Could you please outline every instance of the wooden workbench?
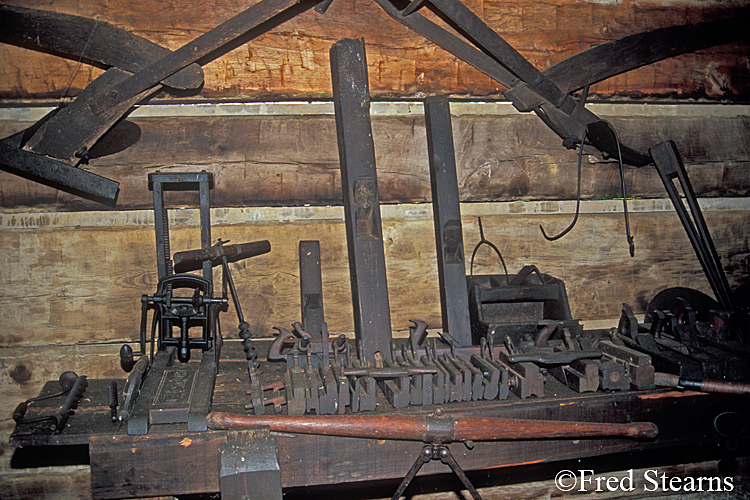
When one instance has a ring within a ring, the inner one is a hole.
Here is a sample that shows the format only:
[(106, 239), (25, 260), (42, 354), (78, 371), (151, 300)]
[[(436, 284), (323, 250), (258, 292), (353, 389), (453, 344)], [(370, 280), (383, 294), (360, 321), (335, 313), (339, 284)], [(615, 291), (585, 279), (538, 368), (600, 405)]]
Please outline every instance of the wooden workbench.
[[(545, 397), (522, 400), (512, 394), (507, 400), (443, 404), (444, 410), (451, 414), (579, 421), (621, 422), (650, 421), (659, 425), (659, 437), (649, 440), (608, 439), (546, 440), (513, 441), (490, 443), (478, 442), (469, 450), (462, 442), (449, 445), (457, 461), (467, 471), (550, 462), (630, 451), (661, 449), (685, 445), (720, 443), (722, 439), (713, 428), (713, 420), (719, 413), (742, 404), (744, 399), (670, 390), (604, 392), (577, 394), (549, 376), (545, 388)], [(124, 427), (111, 422), (107, 398), (107, 380), (92, 379), (79, 410), (69, 418), (68, 425), (61, 434), (53, 435), (34, 424), (20, 424), (10, 439), (13, 446), (42, 450), (61, 446), (88, 445), (94, 499), (121, 498), (219, 492), (219, 446), (227, 441), (227, 431), (188, 432), (179, 425), (153, 426), (147, 436), (128, 436)], [(301, 435), (275, 434), (283, 488), (402, 478), (422, 449), (423, 443), (398, 441)], [(251, 403), (245, 393), (249, 386), (244, 355), (238, 342), (225, 342), (215, 387), (213, 410), (245, 414), (244, 405)], [(57, 410), (61, 402), (59, 398), (30, 405), (28, 417)], [(376, 411), (422, 414), (433, 411), (435, 407), (410, 407), (404, 410), (394, 410), (382, 399)], [(284, 370), (283, 363), (273, 365), (263, 362), (261, 381), (267, 383)], [(446, 465), (434, 461), (424, 466), (420, 475), (450, 472)], [(57, 382), (48, 382), (42, 393), (56, 391)]]

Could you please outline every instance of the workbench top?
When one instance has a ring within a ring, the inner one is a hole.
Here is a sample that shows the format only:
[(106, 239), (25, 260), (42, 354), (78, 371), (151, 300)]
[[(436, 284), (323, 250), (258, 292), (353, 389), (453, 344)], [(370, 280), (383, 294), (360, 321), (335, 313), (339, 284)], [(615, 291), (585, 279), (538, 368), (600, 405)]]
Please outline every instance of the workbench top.
[[(547, 439), (516, 441), (476, 442), (471, 450), (462, 443), (452, 443), (450, 448), (458, 463), (466, 470), (486, 469), (514, 465), (545, 462), (630, 451), (721, 441), (713, 426), (713, 418), (728, 407), (741, 403), (734, 398), (688, 391), (662, 390), (576, 393), (552, 377), (547, 377), (544, 398), (533, 397), (522, 400), (512, 393), (507, 400), (450, 403), (439, 405), (449, 415), (601, 422), (623, 422), (648, 421), (657, 424), (660, 432), (656, 439)], [(228, 431), (187, 432), (184, 424), (153, 425), (148, 435), (128, 436), (125, 427), (112, 422), (107, 399), (108, 380), (92, 379), (79, 408), (60, 434), (54, 435), (41, 424), (19, 424), (11, 437), (11, 444), (18, 447), (40, 447), (88, 444), (94, 498), (117, 498), (214, 492), (219, 491), (219, 445), (226, 442)], [(404, 476), (424, 445), (420, 442), (273, 433), (276, 439), (283, 487), (290, 487), (399, 478)], [(246, 393), (250, 387), (244, 353), (239, 342), (224, 342), (219, 373), (216, 378), (212, 410), (248, 415), (245, 406), (251, 403)], [(378, 401), (376, 413), (425, 415), (434, 411), (436, 406), (395, 409), (383, 398)], [(270, 363), (263, 361), (260, 370), (261, 384), (280, 379), (285, 370), (284, 362)], [(30, 404), (28, 418), (60, 410), (62, 397)], [(444, 464), (434, 461), (425, 465), (422, 474), (447, 472)], [(55, 392), (60, 385), (54, 380), (45, 385), (42, 394)], [(118, 380), (121, 389), (125, 380)]]

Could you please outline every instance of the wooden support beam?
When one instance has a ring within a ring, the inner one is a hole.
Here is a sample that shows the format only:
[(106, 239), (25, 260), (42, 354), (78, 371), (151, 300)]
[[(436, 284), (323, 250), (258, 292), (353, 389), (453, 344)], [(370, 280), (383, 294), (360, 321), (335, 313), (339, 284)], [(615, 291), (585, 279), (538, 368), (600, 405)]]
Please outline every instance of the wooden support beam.
[(446, 98), (434, 97), (425, 100), (425, 116), (430, 169), (430, 177), (437, 258), (439, 286), (443, 328), (460, 346), (472, 345), (465, 263), (465, 257), (453, 138), (449, 103)]
[(370, 99), (364, 40), (347, 40), (338, 41), (331, 50), (331, 70), (333, 81), (335, 114), (339, 150), (350, 275), (354, 316), (354, 328), (360, 359), (374, 365), (376, 353), (386, 358), (390, 352), (391, 334), (391, 325), (378, 185), (373, 138), (369, 114)]
[[(204, 63), (205, 83), (198, 98), (231, 98), (239, 95), (251, 98), (329, 98), (332, 86), (324, 69), (329, 65), (328, 48), (333, 38), (363, 36), (367, 43), (375, 96), (415, 96), (420, 94), (447, 93), (485, 98), (502, 96), (503, 87), (391, 19), (375, 2), (363, 4), (360, 0), (336, 0), (325, 14), (305, 12), (235, 50), (226, 51)], [(707, 5), (685, 1), (650, 3), (551, 0), (547, 2), (487, 0), (481, 3), (467, 2), (467, 6), (541, 71), (587, 48), (659, 27), (734, 17), (742, 5), (720, 1)], [(750, 81), (746, 64), (747, 44), (735, 43), (649, 65), (594, 85), (591, 95), (662, 96), (676, 96), (721, 99), (740, 98), (747, 94)], [(6, 3), (101, 19), (125, 30), (139, 34), (164, 47), (177, 48), (229, 19), (246, 7), (229, 0), (219, 0), (206, 4), (177, 0), (166, 10), (158, 0), (143, 0), (135, 9), (132, 4), (106, 5), (94, 1), (56, 0), (52, 5), (24, 0), (10, 0)], [(85, 64), (76, 72), (77, 57), (68, 59), (15, 46), (4, 46), (0, 54), (0, 98), (50, 98), (58, 101), (61, 95), (74, 96), (102, 71)], [(91, 31), (82, 25), (79, 44), (84, 44)]]
[[(187, 170), (212, 172), (217, 183), (212, 191), (212, 207), (334, 205), (342, 204), (340, 165), (335, 146), (336, 128), (332, 103), (238, 103), (213, 105), (143, 106), (128, 119), (140, 129), (140, 140), (123, 152), (91, 160), (86, 170), (120, 182), (116, 210), (151, 208), (153, 202), (147, 186), (147, 174), (157, 171)], [(575, 199), (577, 154), (562, 147), (559, 138), (536, 117), (516, 112), (509, 103), (450, 103), (459, 196), (462, 202)], [(591, 109), (615, 125), (621, 140), (645, 152), (662, 138), (675, 139), (698, 197), (750, 195), (750, 137), (745, 131), (748, 106), (630, 104), (616, 105), (591, 105)], [(372, 130), (381, 204), (427, 202), (431, 199), (425, 122), (421, 103), (375, 102), (371, 103)], [(102, 211), (105, 207), (0, 170), (0, 206), (4, 209), (46, 211)], [(582, 199), (601, 199), (622, 197), (616, 162), (586, 156), (583, 163)], [(628, 196), (636, 198), (666, 197), (664, 188), (654, 167), (625, 169)], [(0, 138), (32, 125), (25, 117), (34, 112), (34, 108), (0, 110)], [(177, 202), (191, 205), (194, 198), (189, 194), (170, 193)]]

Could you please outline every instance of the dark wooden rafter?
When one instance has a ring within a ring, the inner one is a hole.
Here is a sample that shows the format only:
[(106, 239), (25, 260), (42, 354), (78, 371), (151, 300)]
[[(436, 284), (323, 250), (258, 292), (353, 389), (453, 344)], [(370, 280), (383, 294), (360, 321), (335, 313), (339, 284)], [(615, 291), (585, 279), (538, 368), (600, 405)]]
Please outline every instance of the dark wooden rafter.
[[(161, 46), (106, 22), (80, 16), (7, 5), (0, 5), (0, 42), (51, 53), (75, 60), (82, 60), (90, 63), (119, 68), (134, 73), (146, 68), (150, 64), (168, 55), (170, 51)], [(197, 89), (203, 82), (202, 68), (197, 64), (191, 64), (177, 72), (162, 79), (160, 83), (176, 89)]]
[[(162, 83), (180, 88), (193, 88), (201, 78), (196, 63), (204, 61), (211, 54), (247, 40), (317, 4), (317, 10), (324, 11), (330, 2), (279, 0), (262, 0), (172, 53), (104, 23), (74, 16), (2, 7), (0, 15), (20, 28), (8, 31), (3, 40), (23, 46), (31, 46), (105, 64), (120, 65), (135, 73), (130, 75), (111, 69), (98, 79), (68, 108), (52, 117), (34, 132), (23, 147), (31, 152), (56, 158), (73, 165), (88, 158), (90, 148), (138, 101), (160, 89)], [(510, 89), (508, 95), (519, 110), (532, 110), (569, 145), (581, 137), (587, 125), (599, 119), (567, 93), (590, 83), (667, 57), (745, 37), (743, 27), (747, 9), (741, 10), (739, 20), (665, 29), (632, 36), (580, 54), (541, 73), (483, 21), (457, 0), (435, 0), (427, 3), (464, 35), (465, 41), (413, 11), (423, 2), (414, 2), (404, 9), (397, 8), (388, 0), (377, 0), (387, 13)], [(624, 161), (638, 167), (651, 161), (648, 156), (623, 147)], [(99, 42), (102, 36), (113, 39), (117, 49), (105, 49)], [(86, 42), (80, 50), (75, 49), (82, 41), (80, 32), (89, 33)], [(97, 49), (87, 50), (93, 37)], [(580, 67), (593, 68), (590, 72), (578, 71)], [(16, 171), (7, 161), (5, 169)], [(616, 151), (604, 151), (612, 157)], [(138, 58), (141, 49), (146, 55)]]

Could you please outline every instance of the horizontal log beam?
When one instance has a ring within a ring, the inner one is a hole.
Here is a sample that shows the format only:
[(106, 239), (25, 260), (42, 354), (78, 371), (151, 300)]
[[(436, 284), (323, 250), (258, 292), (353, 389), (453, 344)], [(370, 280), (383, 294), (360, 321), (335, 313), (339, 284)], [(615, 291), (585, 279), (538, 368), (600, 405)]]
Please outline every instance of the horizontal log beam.
[[(141, 140), (122, 152), (92, 160), (84, 169), (119, 182), (118, 210), (150, 208), (153, 201), (147, 187), (147, 174), (157, 170), (206, 170), (214, 173), (216, 186), (212, 193), (212, 207), (232, 207), (277, 205), (320, 205), (341, 204), (340, 175), (332, 103), (261, 103), (140, 107), (129, 119), (140, 128)], [(462, 201), (557, 200), (575, 198), (577, 154), (562, 147), (560, 139), (533, 115), (517, 113), (508, 103), (459, 103), (451, 103), (459, 192)], [(675, 139), (698, 196), (746, 196), (750, 191), (750, 137), (746, 132), (750, 111), (747, 106), (668, 105), (593, 105), (592, 110), (613, 122), (622, 140), (644, 151), (665, 138)], [(430, 201), (427, 141), (421, 103), (378, 102), (373, 106), (373, 129), (380, 195), (383, 204)], [(53, 211), (76, 210), (103, 210), (103, 206), (0, 171), (0, 208), (17, 209), (26, 207)], [(587, 157), (583, 169), (582, 197), (596, 199), (622, 196), (617, 163)], [(654, 167), (626, 168), (627, 196), (651, 198), (665, 195)], [(26, 108), (0, 110), (0, 137), (29, 127), (39, 112)]]
[[(210, 56), (204, 64), (205, 84), (198, 96), (213, 98), (248, 96), (255, 98), (318, 98), (331, 96), (328, 50), (337, 39), (365, 37), (373, 95), (412, 96), (422, 93), (446, 93), (475, 96), (501, 95), (505, 88), (390, 18), (376, 3), (357, 0), (336, 0), (324, 15), (310, 11), (285, 22), (260, 37), (235, 49)], [(499, 0), (465, 3), (541, 71), (587, 48), (660, 27), (731, 17), (735, 6), (718, 3), (707, 5), (683, 1), (665, 4), (636, 2), (582, 2), (571, 0), (553, 0), (540, 3), (533, 0), (520, 0), (510, 3)], [(592, 86), (592, 95), (666, 96), (705, 97), (720, 99), (746, 97), (750, 85), (746, 63), (747, 45), (733, 44), (649, 65)], [(46, 9), (102, 20), (174, 50), (242, 11), (249, 4), (220, 0), (206, 4), (177, 0), (165, 9), (158, 0), (143, 0), (135, 9), (132, 4), (105, 5), (94, 1), (59, 0), (53, 3), (8, 0), (9, 4)], [(10, 46), (0, 46), (0, 98), (55, 98), (78, 94), (101, 70), (85, 64), (70, 81), (78, 61)]]

